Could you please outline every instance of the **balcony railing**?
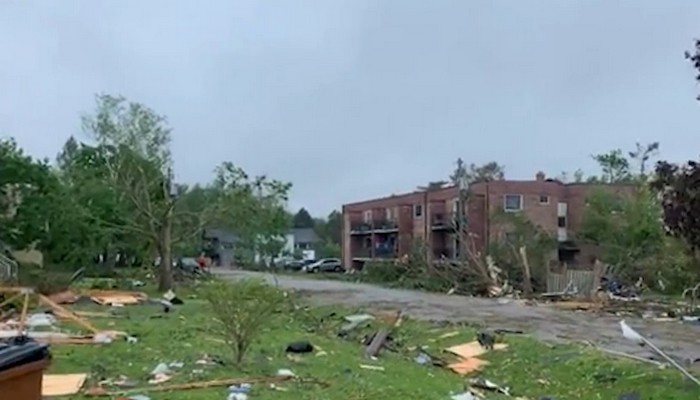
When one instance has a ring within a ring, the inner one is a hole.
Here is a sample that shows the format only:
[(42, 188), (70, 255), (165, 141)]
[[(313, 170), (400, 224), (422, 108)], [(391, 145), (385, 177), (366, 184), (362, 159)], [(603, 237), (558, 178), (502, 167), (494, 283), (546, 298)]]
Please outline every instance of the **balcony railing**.
[(387, 219), (384, 219), (380, 220), (375, 220), (373, 223), (373, 230), (378, 231), (389, 231), (398, 229), (398, 225), (396, 221)]
[(372, 231), (372, 224), (367, 223), (363, 222), (352, 222), (350, 227), (350, 231), (353, 233), (363, 233), (367, 232), (368, 233)]
[[(431, 224), (434, 229), (454, 229), (458, 227), (460, 223), (459, 214), (455, 212), (447, 212), (443, 213), (432, 213)], [(467, 224), (467, 218), (464, 214), (464, 223)]]
[(350, 232), (357, 234), (375, 232), (389, 232), (393, 231), (398, 230), (398, 225), (396, 221), (392, 220), (375, 220), (371, 223), (361, 222), (352, 222), (350, 228)]

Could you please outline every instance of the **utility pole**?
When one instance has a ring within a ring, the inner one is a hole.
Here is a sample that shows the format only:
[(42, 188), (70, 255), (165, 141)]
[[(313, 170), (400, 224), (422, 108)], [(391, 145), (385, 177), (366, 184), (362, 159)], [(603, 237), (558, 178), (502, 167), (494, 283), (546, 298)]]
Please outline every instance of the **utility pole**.
[(460, 262), (464, 265), (466, 261), (466, 243), (467, 235), (465, 209), (465, 205), (467, 197), (468, 187), (468, 183), (466, 171), (462, 167), (460, 173), (458, 185), (459, 189), (459, 195), (458, 220), (460, 253), (459, 252)]
[(467, 235), (467, 224), (465, 212), (465, 205), (467, 201), (467, 195), (469, 191), (469, 182), (467, 174), (467, 170), (464, 166), (464, 162), (461, 158), (457, 158), (457, 168), (453, 176), (454, 184), (456, 184), (459, 191), (459, 204), (457, 208), (457, 228), (459, 244), (459, 258), (462, 264), (466, 264), (467, 254), (467, 247), (466, 243)]

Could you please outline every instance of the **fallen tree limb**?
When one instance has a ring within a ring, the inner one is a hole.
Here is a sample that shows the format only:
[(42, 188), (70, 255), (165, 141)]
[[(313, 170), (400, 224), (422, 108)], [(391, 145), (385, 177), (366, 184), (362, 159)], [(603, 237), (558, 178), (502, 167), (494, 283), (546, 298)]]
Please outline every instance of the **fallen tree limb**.
[(229, 386), (233, 385), (263, 383), (278, 383), (294, 378), (290, 376), (269, 376), (267, 377), (247, 377), (196, 382), (158, 386), (154, 386), (118, 391), (107, 391), (100, 387), (88, 389), (83, 394), (89, 397), (106, 397), (125, 396), (150, 392), (161, 392), (198, 389)]
[(385, 343), (393, 328), (400, 326), (402, 319), (402, 315), (401, 311), (397, 312), (397, 313), (393, 322), (388, 328), (384, 328), (380, 329), (372, 339), (372, 340), (366, 348), (365, 350), (365, 354), (368, 358), (375, 357), (379, 354), (380, 350), (384, 347)]
[(655, 365), (659, 367), (665, 367), (666, 365), (665, 363), (635, 355), (614, 350), (598, 347), (596, 347), (598, 350), (610, 355), (647, 363)]

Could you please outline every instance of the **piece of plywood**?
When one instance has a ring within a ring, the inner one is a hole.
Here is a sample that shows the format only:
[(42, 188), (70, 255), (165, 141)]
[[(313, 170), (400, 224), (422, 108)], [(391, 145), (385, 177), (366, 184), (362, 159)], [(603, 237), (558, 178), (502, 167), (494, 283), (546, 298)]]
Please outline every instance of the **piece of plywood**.
[(448, 368), (454, 372), (461, 375), (467, 375), (475, 371), (479, 370), (484, 366), (489, 364), (488, 361), (483, 360), (473, 357), (468, 359), (464, 359), (458, 362), (454, 363), (448, 365)]
[(115, 304), (130, 305), (137, 304), (141, 301), (135, 297), (127, 296), (90, 296), (91, 300), (101, 305), (111, 305)]
[(53, 294), (47, 297), (56, 304), (74, 304), (81, 297), (72, 292), (72, 291), (68, 290), (63, 292)]
[(87, 294), (92, 300), (101, 305), (120, 304), (137, 304), (147, 299), (149, 297), (145, 294), (140, 292), (134, 292), (111, 290), (92, 290), (87, 292)]
[(62, 396), (73, 395), (79, 393), (87, 378), (87, 374), (44, 374), (42, 382), (42, 396), (47, 397)]
[[(463, 344), (450, 347), (445, 350), (460, 357), (464, 359), (469, 359), (474, 357), (478, 357), (486, 353), (488, 350), (482, 347), (476, 340), (472, 342)], [(500, 343), (496, 343), (494, 346), (494, 350), (503, 350), (507, 348), (507, 344)]]

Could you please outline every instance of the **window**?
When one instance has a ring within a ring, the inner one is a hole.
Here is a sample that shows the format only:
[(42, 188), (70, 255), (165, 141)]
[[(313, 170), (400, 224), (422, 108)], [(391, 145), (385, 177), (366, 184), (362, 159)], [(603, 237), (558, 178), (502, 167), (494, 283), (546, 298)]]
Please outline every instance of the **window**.
[(414, 216), (417, 217), (421, 217), (423, 213), (423, 209), (422, 204), (418, 204), (414, 205)]
[(457, 214), (459, 212), (460, 208), (460, 203), (459, 199), (456, 199), (453, 201), (453, 205), (452, 210), (454, 214)]
[(504, 210), (511, 212), (518, 211), (522, 210), (522, 195), (508, 194), (504, 196)]
[(392, 221), (394, 216), (393, 209), (391, 208), (386, 208), (386, 219), (390, 221)]
[(539, 200), (540, 204), (544, 205), (549, 204), (549, 196), (547, 195), (540, 195)]
[(558, 227), (561, 228), (566, 228), (566, 218), (565, 216), (561, 216), (559, 217), (558, 218)]
[(372, 211), (370, 210), (368, 210), (364, 212), (364, 222), (367, 223), (371, 223), (372, 217)]

